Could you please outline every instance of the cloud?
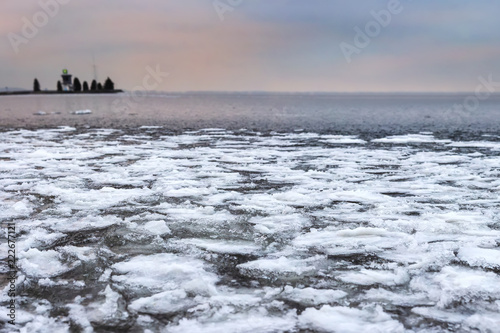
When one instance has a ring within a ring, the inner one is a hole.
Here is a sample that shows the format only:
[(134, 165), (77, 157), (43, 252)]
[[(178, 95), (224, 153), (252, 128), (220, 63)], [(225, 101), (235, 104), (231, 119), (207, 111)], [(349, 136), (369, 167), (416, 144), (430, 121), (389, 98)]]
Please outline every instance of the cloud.
[(142, 83), (146, 66), (159, 66), (171, 76), (158, 88), (162, 90), (241, 90), (322, 91), (466, 90), (473, 86), (476, 76), (500, 72), (498, 64), (500, 28), (495, 16), (500, 6), (484, 0), (471, 3), (466, 0), (434, 2), (427, 0), (416, 2), (401, 1), (405, 9), (358, 55), (354, 55), (352, 64), (347, 64), (339, 47), (342, 41), (352, 43), (355, 26), (363, 27), (372, 18), (370, 12), (385, 9), (388, 1), (350, 2), (335, 0), (262, 0), (244, 1), (220, 21), (211, 1), (199, 0), (144, 1), (126, 0), (117, 1), (73, 0), (61, 7), (58, 15), (51, 19), (27, 45), (21, 45), (19, 54), (15, 54), (8, 44), (7, 33), (21, 31), (23, 17), (32, 17), (40, 8), (38, 1), (24, 1), (6, 0), (0, 4), (0, 34), (4, 36), (1, 42), (0, 85), (22, 86), (29, 87), (35, 75), (51, 89), (57, 80), (62, 67), (67, 67), (82, 79), (92, 79), (92, 54), (96, 59), (101, 80), (110, 75), (119, 87), (130, 89)]

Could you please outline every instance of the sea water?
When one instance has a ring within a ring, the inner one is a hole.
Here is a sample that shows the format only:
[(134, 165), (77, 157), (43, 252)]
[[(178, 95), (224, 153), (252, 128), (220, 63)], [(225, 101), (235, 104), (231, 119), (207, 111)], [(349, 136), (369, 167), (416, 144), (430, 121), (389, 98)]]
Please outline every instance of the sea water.
[[(121, 118), (110, 106), (116, 97), (108, 96), (95, 100), (73, 98), (62, 112), (57, 105), (65, 96), (37, 100), (22, 97), (3, 105), (3, 127), (0, 136), (0, 221), (16, 226), (17, 286), (15, 327), (7, 322), (8, 282), (2, 282), (0, 332), (88, 332), (97, 331), (164, 332), (495, 332), (500, 324), (500, 136), (495, 99), (485, 104), (474, 114), (465, 109), (460, 117), (444, 107), (463, 96), (358, 97), (338, 95), (225, 95), (181, 94), (177, 97), (151, 97), (142, 115), (139, 106), (133, 107), (113, 127), (111, 119)], [(7, 277), (7, 246), (2, 240), (0, 274)], [(17, 102), (20, 113), (47, 112), (17, 119), (12, 108)], [(93, 111), (79, 115), (75, 110)], [(103, 120), (107, 127), (96, 126)]]

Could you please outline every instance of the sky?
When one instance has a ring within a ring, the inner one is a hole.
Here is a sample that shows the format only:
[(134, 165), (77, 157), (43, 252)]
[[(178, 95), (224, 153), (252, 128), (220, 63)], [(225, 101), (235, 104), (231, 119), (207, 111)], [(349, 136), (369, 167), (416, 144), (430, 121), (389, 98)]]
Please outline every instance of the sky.
[(0, 8), (0, 86), (31, 88), (35, 77), (39, 79), (42, 89), (55, 89), (62, 70), (66, 68), (82, 81), (94, 79), (93, 58), (97, 67), (97, 77), (100, 82), (110, 77), (118, 88), (129, 90), (142, 89), (169, 91), (255, 91), (372, 92), (438, 92), (475, 91), (481, 76), (500, 83), (500, 2), (493, 0), (384, 0), (159, 0), (1, 0)]

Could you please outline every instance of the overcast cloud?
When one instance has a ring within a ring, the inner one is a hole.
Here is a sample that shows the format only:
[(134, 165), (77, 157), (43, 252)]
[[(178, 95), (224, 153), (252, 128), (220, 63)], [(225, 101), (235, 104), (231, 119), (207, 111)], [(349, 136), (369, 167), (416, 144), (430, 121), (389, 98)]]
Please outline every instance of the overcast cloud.
[[(154, 68), (159, 65), (161, 70), (171, 74), (158, 86), (158, 90), (175, 91), (197, 90), (296, 91), (472, 91), (477, 84), (477, 77), (491, 74), (500, 82), (500, 2), (486, 0), (400, 1), (400, 13), (391, 16), (391, 22), (372, 38), (369, 44), (351, 55), (351, 63), (347, 62), (340, 46), (343, 42), (354, 46), (355, 26), (364, 30), (366, 24), (374, 19), (370, 12), (388, 9), (388, 1), (302, 0), (245, 0), (224, 14), (222, 22), (211, 0), (62, 0), (57, 14), (31, 38), (13, 48), (12, 36), (23, 36), (23, 17), (33, 22), (33, 16), (42, 11), (41, 4), (52, 0), (2, 0), (0, 4), (0, 86), (30, 88), (34, 77), (38, 78), (43, 88), (54, 89), (62, 68), (67, 68), (82, 80), (93, 79), (92, 54), (96, 57), (100, 81), (110, 76), (119, 88), (130, 89), (141, 85), (148, 66)], [(226, 4), (238, 1), (219, 0)]]

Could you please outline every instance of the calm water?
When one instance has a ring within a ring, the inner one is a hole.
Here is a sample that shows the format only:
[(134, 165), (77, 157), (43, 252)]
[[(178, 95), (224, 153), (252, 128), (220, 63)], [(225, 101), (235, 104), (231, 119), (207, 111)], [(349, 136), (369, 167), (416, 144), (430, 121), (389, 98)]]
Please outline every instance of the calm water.
[[(500, 94), (493, 95), (473, 108), (452, 108), (456, 104), (462, 105), (469, 95), (465, 94), (306, 94), (187, 94), (159, 94), (147, 96), (142, 100), (135, 100), (126, 94), (117, 95), (75, 96), (16, 96), (0, 98), (0, 127), (12, 127), (35, 128), (61, 126), (84, 126), (108, 128), (133, 128), (144, 125), (163, 125), (170, 130), (177, 131), (217, 127), (231, 130), (244, 128), (256, 131), (292, 131), (298, 129), (320, 133), (335, 132), (345, 134), (363, 134), (367, 133), (396, 134), (417, 133), (421, 131), (428, 131), (451, 134), (457, 131), (464, 133), (497, 132), (500, 127)], [(93, 114), (77, 115), (71, 113), (80, 110), (91, 110)], [(46, 115), (33, 115), (42, 110)]]

